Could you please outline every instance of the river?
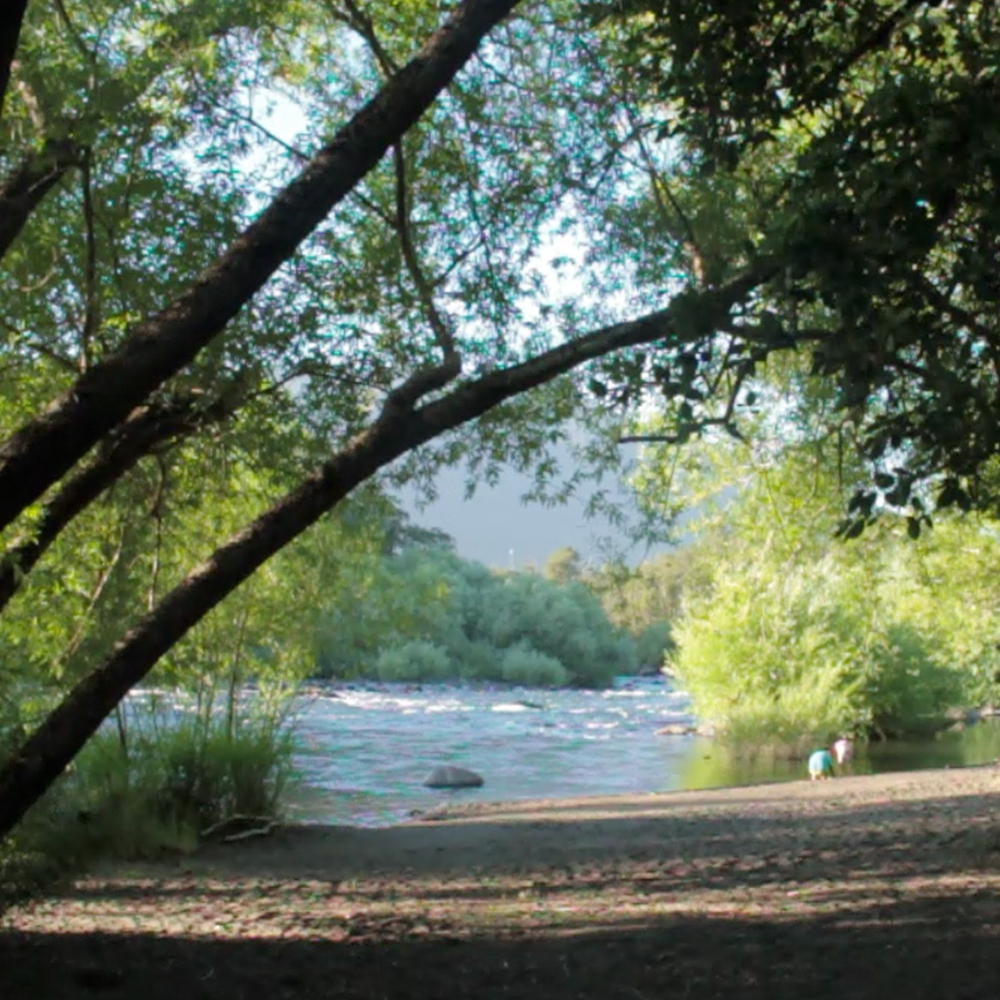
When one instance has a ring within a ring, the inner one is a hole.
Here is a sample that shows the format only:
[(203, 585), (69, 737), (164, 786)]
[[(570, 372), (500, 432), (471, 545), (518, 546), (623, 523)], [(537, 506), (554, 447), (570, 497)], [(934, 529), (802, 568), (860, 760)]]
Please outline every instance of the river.
[[(657, 736), (656, 730), (670, 723), (692, 722), (687, 696), (663, 678), (620, 678), (612, 689), (596, 691), (570, 689), (546, 690), (452, 684), (405, 685), (372, 683), (313, 685), (296, 702), (297, 766), (301, 779), (290, 801), (292, 817), (301, 822), (346, 823), (371, 826), (392, 824), (445, 803), (654, 792), (803, 778), (805, 763), (767, 758), (735, 759), (725, 747), (702, 736)], [(926, 739), (875, 744), (860, 751), (852, 765), (855, 773), (976, 764), (1000, 758), (1000, 727), (990, 722)], [(485, 780), (480, 789), (445, 791), (423, 788), (423, 781), (438, 764), (455, 764), (477, 771)]]

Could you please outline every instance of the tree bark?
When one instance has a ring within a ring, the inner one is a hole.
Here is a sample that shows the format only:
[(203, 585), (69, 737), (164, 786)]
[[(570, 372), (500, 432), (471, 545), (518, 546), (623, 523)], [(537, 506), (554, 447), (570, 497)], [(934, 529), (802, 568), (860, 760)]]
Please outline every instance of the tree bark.
[(4, 256), (23, 228), (30, 215), (68, 170), (79, 163), (80, 153), (70, 139), (47, 141), (41, 151), (25, 159), (14, 171), (0, 189), (0, 260)]
[(120, 349), (84, 374), (70, 390), (50, 404), (45, 412), (20, 428), (0, 449), (0, 531), (8, 525), (146, 397), (198, 354), (226, 325), (339, 202), (378, 163), (384, 154), (421, 116), (474, 53), (484, 36), (514, 8), (519, 0), (464, 0), (444, 26), (430, 38), (415, 57), (376, 94), (217, 260), (176, 301), (138, 326)]
[(110, 445), (69, 478), (46, 506), (30, 537), (10, 547), (0, 560), (0, 613), (18, 591), (27, 575), (63, 530), (75, 517), (146, 455), (165, 441), (178, 436), (186, 436), (209, 424), (222, 421), (235, 410), (236, 400), (220, 398), (208, 406), (195, 406), (189, 400), (143, 407), (130, 416), (115, 435)]
[(673, 346), (696, 341), (724, 326), (732, 308), (773, 275), (775, 267), (763, 264), (716, 290), (679, 295), (669, 307), (630, 322), (607, 327), (555, 348), (511, 369), (493, 372), (413, 411), (388, 404), (379, 419), (285, 498), (217, 550), (210, 559), (198, 567), (123, 637), (105, 661), (75, 686), (0, 771), (0, 838), (4, 837), (56, 779), (120, 701), (193, 626), (255, 570), (380, 469), (403, 454), (483, 414), (505, 400), (551, 380), (592, 359), (630, 347), (664, 340)]
[(0, 15), (0, 117), (2, 117), (3, 107), (10, 76), (11, 68), (16, 52), (22, 23), (27, 7), (28, 0), (6, 0), (6, 8)]

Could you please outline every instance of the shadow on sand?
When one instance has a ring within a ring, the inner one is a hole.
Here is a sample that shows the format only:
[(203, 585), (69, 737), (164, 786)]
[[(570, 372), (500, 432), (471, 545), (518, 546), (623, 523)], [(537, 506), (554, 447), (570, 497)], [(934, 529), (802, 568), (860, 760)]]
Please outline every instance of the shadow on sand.
[(962, 901), (953, 897), (932, 897), (888, 907), (859, 927), (827, 920), (747, 921), (683, 918), (646, 921), (637, 926), (592, 928), (521, 937), (358, 942), (241, 940), (225, 941), (108, 934), (10, 934), (0, 938), (0, 988), (8, 1000), (56, 1000), (97, 995), (162, 1000), (280, 1000), (287, 998), (526, 998), (717, 998), (766, 997), (770, 1000), (887, 1000), (891, 998), (994, 998), (1000, 995), (1000, 961), (994, 924), (961, 919)]
[[(849, 805), (832, 801), (807, 814), (747, 795), (737, 809), (645, 812), (606, 817), (555, 810), (544, 823), (485, 817), (454, 823), (378, 831), (320, 828), (287, 830), (277, 840), (232, 851), (210, 850), (198, 858), (207, 874), (118, 877), (85, 881), (46, 904), (52, 919), (0, 929), (0, 999), (62, 1000), (96, 996), (145, 1000), (291, 1000), (295, 998), (478, 998), (641, 1000), (765, 997), (769, 1000), (885, 1000), (925, 998), (992, 1000), (1000, 995), (1000, 879), (992, 817), (999, 815), (1000, 794)], [(182, 903), (204, 908), (204, 921), (164, 932), (137, 918), (134, 932), (108, 932), (94, 917), (87, 932), (57, 918), (61, 907), (103, 907), (120, 921), (134, 911), (158, 914)], [(212, 915), (221, 906), (244, 912), (253, 902), (269, 920), (280, 907), (289, 939), (245, 929), (236, 937), (212, 936)], [(726, 899), (738, 897), (751, 904), (745, 915), (723, 911)], [(483, 918), (500, 904), (509, 906), (502, 918)], [(348, 928), (344, 907), (358, 915)], [(785, 899), (811, 902), (784, 907)]]

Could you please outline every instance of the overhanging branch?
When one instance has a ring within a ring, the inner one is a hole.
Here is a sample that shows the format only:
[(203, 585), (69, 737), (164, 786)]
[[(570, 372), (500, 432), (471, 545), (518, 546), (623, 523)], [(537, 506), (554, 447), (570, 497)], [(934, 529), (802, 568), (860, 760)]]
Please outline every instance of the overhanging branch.
[(0, 839), (7, 833), (62, 771), (130, 689), (140, 682), (164, 654), (247, 577), (384, 466), (417, 447), (481, 415), (506, 400), (553, 379), (590, 360), (625, 348), (658, 341), (680, 344), (711, 336), (732, 310), (778, 271), (777, 265), (763, 263), (715, 290), (679, 294), (669, 307), (630, 322), (613, 325), (561, 345), (509, 369), (491, 373), (456, 388), (443, 397), (411, 412), (390, 408), (291, 493), (222, 546), (172, 590), (125, 635), (101, 665), (77, 684), (0, 771)]
[(393, 151), (396, 179), (396, 228), (399, 235), (404, 262), (415, 286), (429, 324), (434, 334), (435, 340), (442, 351), (446, 362), (456, 353), (453, 337), (447, 322), (438, 309), (434, 300), (432, 288), (423, 271), (413, 242), (409, 217), (409, 203), (404, 150), (401, 140), (395, 144)]
[(70, 139), (49, 140), (39, 152), (28, 156), (11, 174), (0, 189), (0, 259), (4, 256), (23, 228), (29, 217), (48, 193), (72, 167), (80, 165), (80, 151)]
[(59, 535), (74, 518), (138, 462), (168, 440), (189, 436), (210, 424), (219, 423), (236, 411), (238, 394), (224, 394), (208, 405), (192, 399), (175, 400), (165, 404), (154, 404), (140, 408), (122, 425), (108, 448), (104, 449), (67, 480), (43, 509), (39, 520), (30, 537), (14, 544), (0, 558), (0, 613), (20, 588), (25, 578)]
[(0, 529), (8, 525), (148, 395), (199, 354), (336, 206), (418, 119), (470, 58), (485, 35), (515, 7), (519, 0), (465, 0), (404, 68), (395, 74), (219, 258), (178, 299), (134, 329), (120, 349), (92, 367), (67, 392), (0, 446)]
[[(410, 376), (390, 394), (386, 405), (388, 409), (410, 409), (424, 396), (447, 385), (461, 373), (461, 363), (448, 322), (438, 309), (434, 299), (433, 286), (424, 273), (412, 237), (409, 207), (410, 203), (404, 144), (402, 136), (393, 146), (395, 181), (395, 215), (385, 220), (397, 233), (405, 267), (416, 289), (418, 298), (435, 340), (443, 355), (442, 363), (421, 368)], [(348, 14), (341, 15), (346, 23), (361, 36), (369, 47), (384, 77), (390, 80), (400, 69), (381, 43), (371, 18), (352, 0), (342, 0)], [(371, 206), (379, 216), (385, 218), (378, 206)]]

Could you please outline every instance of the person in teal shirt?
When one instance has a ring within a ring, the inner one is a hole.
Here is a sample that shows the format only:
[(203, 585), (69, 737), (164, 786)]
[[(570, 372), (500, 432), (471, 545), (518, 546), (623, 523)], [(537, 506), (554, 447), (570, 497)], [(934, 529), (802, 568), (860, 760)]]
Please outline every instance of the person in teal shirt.
[(828, 750), (824, 748), (816, 750), (810, 755), (808, 762), (809, 775), (811, 780), (816, 780), (828, 778), (833, 776), (834, 772), (833, 758)]

